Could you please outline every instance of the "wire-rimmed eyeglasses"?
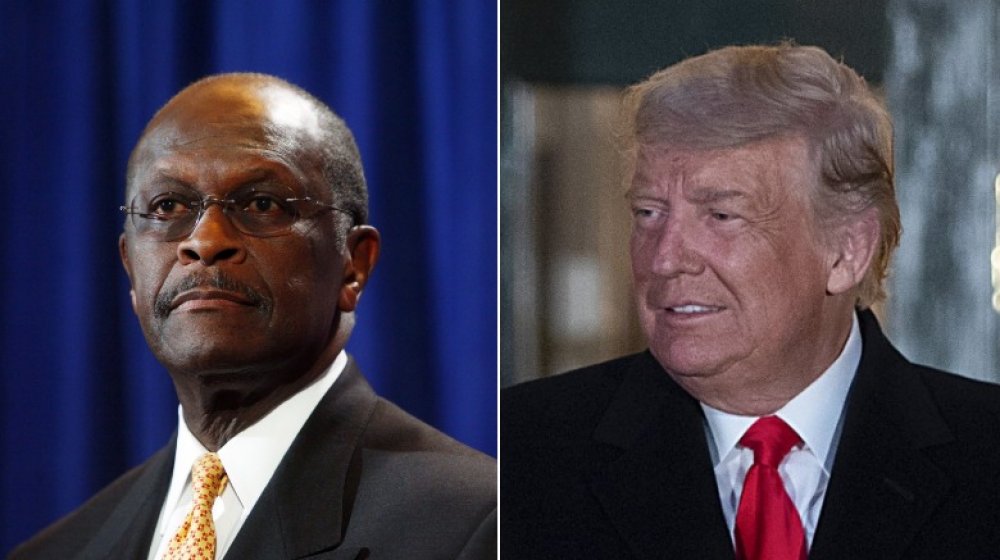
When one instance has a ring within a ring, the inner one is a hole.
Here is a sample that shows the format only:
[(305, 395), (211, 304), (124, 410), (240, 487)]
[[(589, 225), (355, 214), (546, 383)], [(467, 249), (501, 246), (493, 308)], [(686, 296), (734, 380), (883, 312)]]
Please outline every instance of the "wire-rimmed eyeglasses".
[(205, 197), (193, 192), (167, 191), (138, 194), (128, 206), (121, 206), (120, 210), (130, 217), (133, 226), (138, 234), (152, 237), (162, 241), (172, 241), (188, 237), (211, 204), (218, 204), (234, 226), (242, 233), (258, 237), (267, 237), (281, 235), (288, 232), (295, 223), (301, 219), (313, 217), (323, 211), (334, 210), (350, 215), (350, 212), (338, 206), (318, 201), (309, 197), (296, 197), (293, 192), (285, 187), (276, 185), (252, 185), (237, 189), (221, 199), (210, 195)]

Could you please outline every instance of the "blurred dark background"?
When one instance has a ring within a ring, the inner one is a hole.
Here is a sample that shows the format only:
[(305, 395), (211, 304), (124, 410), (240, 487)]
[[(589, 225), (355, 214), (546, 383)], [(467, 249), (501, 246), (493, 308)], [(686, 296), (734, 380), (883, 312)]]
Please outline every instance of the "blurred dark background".
[(846, 0), (834, 2), (814, 0), (755, 0), (653, 1), (559, 0), (544, 2), (525, 0), (502, 0), (501, 5), (501, 78), (543, 84), (631, 84), (665, 66), (715, 47), (735, 44), (773, 42), (786, 38), (823, 47), (873, 82), (880, 83), (888, 57), (889, 26), (885, 16), (887, 4), (885, 0)]

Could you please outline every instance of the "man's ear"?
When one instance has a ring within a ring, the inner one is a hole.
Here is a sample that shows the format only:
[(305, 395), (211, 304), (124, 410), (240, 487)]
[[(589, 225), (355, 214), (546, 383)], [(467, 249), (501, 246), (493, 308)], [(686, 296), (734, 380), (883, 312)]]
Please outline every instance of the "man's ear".
[(136, 306), (136, 296), (134, 288), (134, 283), (132, 278), (125, 233), (122, 233), (119, 238), (119, 251), (122, 264), (130, 283), (130, 296), (133, 309), (135, 312)]
[(878, 212), (875, 208), (868, 208), (860, 213), (850, 217), (842, 224), (837, 225), (832, 239), (834, 254), (834, 261), (828, 277), (827, 292), (833, 295), (845, 293), (860, 284), (872, 263), (879, 241), (881, 230)]
[(378, 258), (380, 246), (380, 234), (373, 226), (361, 225), (352, 228), (348, 233), (346, 242), (347, 256), (345, 260), (342, 284), (338, 300), (338, 309), (343, 312), (353, 312), (357, 306), (363, 290), (369, 278)]

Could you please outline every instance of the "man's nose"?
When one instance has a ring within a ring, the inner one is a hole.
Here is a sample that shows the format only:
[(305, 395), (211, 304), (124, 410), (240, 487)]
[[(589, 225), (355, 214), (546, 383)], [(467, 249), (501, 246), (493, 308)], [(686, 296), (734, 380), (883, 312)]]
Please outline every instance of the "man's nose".
[(210, 266), (221, 261), (240, 263), (246, 258), (245, 238), (233, 224), (223, 210), (223, 206), (219, 204), (213, 204), (208, 206), (198, 218), (191, 233), (177, 245), (178, 259), (183, 265), (200, 262), (205, 266)]
[(654, 249), (655, 253), (653, 257), (653, 272), (659, 275), (670, 277), (686, 274), (698, 274), (703, 270), (704, 264), (697, 250), (697, 229), (696, 225), (689, 223), (682, 217), (671, 217), (663, 229), (659, 232)]

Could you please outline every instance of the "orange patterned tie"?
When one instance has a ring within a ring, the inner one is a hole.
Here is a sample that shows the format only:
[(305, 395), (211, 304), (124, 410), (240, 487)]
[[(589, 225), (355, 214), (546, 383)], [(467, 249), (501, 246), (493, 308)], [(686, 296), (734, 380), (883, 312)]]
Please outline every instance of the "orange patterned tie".
[(191, 510), (171, 540), (162, 560), (215, 560), (216, 546), (216, 536), (212, 510), (215, 500), (223, 491), (228, 481), (227, 476), (217, 453), (205, 453), (195, 463), (192, 469), (193, 503)]

